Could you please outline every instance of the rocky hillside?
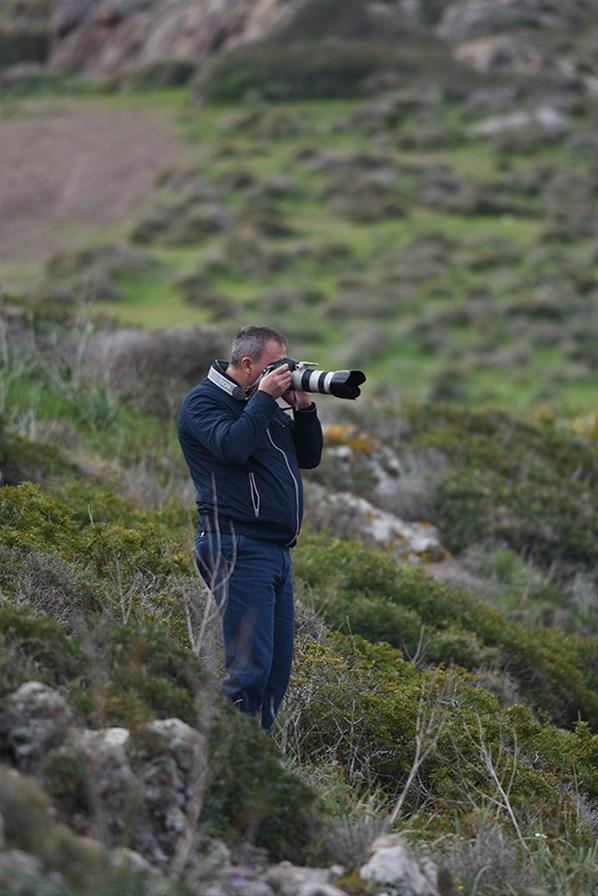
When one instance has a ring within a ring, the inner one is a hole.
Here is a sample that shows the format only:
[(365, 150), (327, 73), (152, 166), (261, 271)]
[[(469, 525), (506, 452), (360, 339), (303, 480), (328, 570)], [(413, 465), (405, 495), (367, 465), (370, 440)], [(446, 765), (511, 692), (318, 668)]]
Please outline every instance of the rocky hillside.
[(426, 33), (446, 45), (451, 56), (480, 72), (496, 72), (556, 78), (572, 87), (596, 90), (592, 59), (592, 35), (583, 28), (591, 23), (592, 4), (586, 0), (559, 2), (505, 0), (499, 4), (474, 0), (386, 0), (380, 3), (349, 2), (342, 5), (330, 0), (145, 0), (85, 0), (76, 4), (68, 0), (5, 0), (2, 11), (2, 37), (6, 50), (4, 65), (28, 60), (46, 63), (52, 68), (102, 75), (179, 60), (200, 69), (210, 57), (223, 54), (240, 45), (263, 40), (274, 34), (278, 45), (281, 31), (295, 43), (320, 41), (330, 35), (337, 42), (381, 42), (393, 44), (395, 60), (408, 53), (407, 39)]
[(221, 670), (220, 636), (214, 609), (191, 566), (192, 498), (175, 439), (167, 395), (180, 392), (223, 347), (217, 330), (134, 332), (38, 316), (31, 323), (5, 313), (2, 379), (4, 424), (0, 441), (0, 666), (0, 811), (3, 821), (0, 879), (6, 893), (148, 892), (178, 896), (200, 892), (214, 896), (338, 896), (477, 893), (586, 893), (594, 882), (598, 670), (593, 573), (596, 567), (591, 495), (595, 487), (595, 453), (588, 438), (547, 421), (524, 425), (505, 413), (465, 413), (447, 405), (416, 409), (397, 419), (371, 404), (342, 423), (328, 422), (324, 463), (308, 482), (308, 526), (294, 559), (298, 601), (298, 638), (293, 682), (273, 743), (220, 698), (216, 684)]
[(74, 3), (68, 0), (8, 0), (2, 12), (3, 39), (10, 52), (4, 63), (28, 60), (45, 63), (52, 69), (84, 72), (93, 75), (105, 75), (127, 69), (149, 66), (177, 60), (197, 67), (206, 59), (241, 43), (258, 39), (276, 28), (298, 3), (281, 0), (181, 0), (86, 0)]
[[(585, 896), (598, 887), (597, 479), (594, 345), (596, 92), (591, 5), (580, 0), (461, 0), (200, 2), (153, 0), (6, 0), (0, 7), (3, 160), (3, 269), (0, 296), (0, 892), (18, 896), (513, 896)], [(227, 348), (234, 328), (253, 320), (264, 320), (289, 335), (292, 353), (330, 367), (359, 366), (369, 377), (357, 403), (318, 397), (327, 442), (321, 467), (306, 475), (306, 525), (294, 557), (298, 613), (294, 680), (271, 740), (219, 696), (222, 655), (217, 614), (192, 565), (194, 498), (175, 437), (174, 421), (180, 397)]]

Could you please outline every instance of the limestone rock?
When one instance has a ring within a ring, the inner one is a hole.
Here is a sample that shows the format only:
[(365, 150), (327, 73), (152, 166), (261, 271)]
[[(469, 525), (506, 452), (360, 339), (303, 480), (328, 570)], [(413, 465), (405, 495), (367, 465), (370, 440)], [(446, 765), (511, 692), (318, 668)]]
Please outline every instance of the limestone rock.
[(532, 127), (540, 129), (546, 136), (565, 135), (569, 130), (569, 124), (566, 118), (554, 108), (546, 105), (529, 112), (521, 110), (504, 115), (494, 116), (472, 125), (468, 132), (474, 137), (492, 137), (507, 132), (517, 132), (524, 131)]
[(68, 69), (103, 75), (174, 60), (186, 60), (195, 64), (216, 53), (246, 41), (259, 39), (283, 21), (297, 1), (266, 0), (143, 0), (56, 0), (51, 21), (53, 39), (50, 65), (54, 70)]
[(107, 826), (112, 834), (122, 834), (125, 829), (135, 795), (135, 778), (129, 761), (128, 750), (130, 739), (129, 730), (114, 727), (96, 731), (92, 730), (74, 731), (71, 737), (71, 745), (86, 757), (91, 774), (90, 782), (96, 797), (100, 802)]
[(372, 853), (369, 859), (361, 868), (359, 873), (363, 880), (375, 882), (385, 886), (388, 896), (438, 896), (436, 865), (429, 861), (418, 862), (410, 852), (404, 839), (399, 835), (386, 835), (376, 839), (372, 846)]
[(39, 682), (27, 682), (5, 699), (0, 716), (0, 730), (8, 742), (18, 768), (29, 769), (51, 749), (58, 746), (64, 741), (71, 719), (71, 712), (66, 702), (58, 692)]
[(337, 537), (352, 537), (365, 540), (389, 549), (404, 562), (418, 563), (424, 560), (442, 560), (446, 553), (441, 543), (437, 530), (430, 524), (423, 522), (407, 522), (389, 512), (376, 507), (370, 502), (349, 492), (331, 492), (311, 483), (305, 488), (308, 495), (310, 520), (317, 526), (328, 528), (334, 525), (334, 530)]
[(511, 34), (501, 34), (481, 37), (459, 44), (455, 49), (454, 54), (456, 59), (469, 65), (482, 72), (500, 71), (505, 70), (516, 73), (527, 74), (536, 74), (542, 71), (545, 65), (545, 59), (543, 53), (532, 41), (525, 37)]
[(559, 27), (564, 22), (560, 13), (558, 0), (497, 0), (458, 0), (458, 2), (447, 3), (444, 12), (437, 29), (440, 36), (453, 40), (465, 39), (506, 30), (516, 31), (518, 27), (529, 25), (536, 27)]
[(166, 867), (174, 854), (181, 837), (186, 832), (188, 814), (192, 800), (196, 799), (207, 759), (207, 751), (205, 739), (199, 732), (180, 720), (175, 718), (151, 722), (144, 726), (140, 736), (143, 744), (138, 748), (137, 759), (142, 798), (151, 824), (145, 829), (139, 831), (139, 846), (145, 855), (150, 855), (154, 863)]
[(273, 887), (278, 896), (344, 896), (344, 892), (334, 885), (331, 881), (337, 874), (338, 868), (311, 868), (296, 866), (286, 860), (269, 868), (264, 876), (264, 880)]

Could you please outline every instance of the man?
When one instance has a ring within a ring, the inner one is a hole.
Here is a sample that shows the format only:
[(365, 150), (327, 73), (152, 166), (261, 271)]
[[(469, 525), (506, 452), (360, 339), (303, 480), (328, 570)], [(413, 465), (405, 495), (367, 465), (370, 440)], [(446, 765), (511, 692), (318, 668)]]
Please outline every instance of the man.
[[(315, 405), (308, 393), (291, 390), (291, 373), (286, 363), (262, 375), (266, 367), (286, 357), (287, 340), (270, 327), (250, 326), (241, 329), (234, 338), (230, 362), (215, 361), (205, 379), (185, 395), (178, 418), (178, 438), (194, 483), (200, 516), (196, 541), (196, 560), (201, 574), (213, 593), (222, 615), (225, 655), (224, 693), (245, 712), (258, 717), (264, 730), (269, 731), (287, 688), (291, 671), (294, 624), (291, 548), (295, 545), (303, 517), (303, 495), (300, 468), (314, 468), (319, 464), (322, 450), (322, 432)], [(292, 420), (277, 403), (280, 397), (294, 409)]]

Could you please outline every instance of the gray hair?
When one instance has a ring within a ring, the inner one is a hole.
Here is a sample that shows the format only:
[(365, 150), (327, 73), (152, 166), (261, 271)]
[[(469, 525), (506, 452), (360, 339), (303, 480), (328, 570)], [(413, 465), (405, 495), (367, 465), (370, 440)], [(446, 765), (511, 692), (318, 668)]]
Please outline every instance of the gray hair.
[(244, 357), (249, 357), (255, 362), (263, 352), (268, 342), (273, 341), (277, 341), (285, 350), (288, 343), (286, 338), (272, 328), (265, 326), (247, 326), (240, 329), (233, 339), (230, 360), (232, 367), (238, 367)]

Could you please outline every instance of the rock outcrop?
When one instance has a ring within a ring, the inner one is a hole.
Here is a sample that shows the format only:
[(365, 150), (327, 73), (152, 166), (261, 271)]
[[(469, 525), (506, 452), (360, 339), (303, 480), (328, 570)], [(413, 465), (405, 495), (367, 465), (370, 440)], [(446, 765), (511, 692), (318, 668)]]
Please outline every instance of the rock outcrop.
[(296, 2), (285, 3), (280, 0), (231, 0), (157, 0), (84, 0), (80, 2), (56, 0), (51, 20), (52, 46), (49, 63), (54, 70), (73, 69), (95, 75), (107, 75), (128, 68), (138, 68), (170, 60), (183, 60), (199, 64), (206, 58), (244, 42), (257, 39), (268, 33), (285, 17)]
[[(208, 760), (207, 741), (201, 732), (176, 718), (152, 721), (139, 726), (134, 733), (120, 726), (95, 730), (77, 727), (67, 702), (56, 690), (33, 680), (24, 684), (0, 702), (0, 735), (16, 768), (0, 765), (0, 887), (3, 893), (34, 893), (38, 896), (55, 896), (75, 878), (78, 885), (98, 886), (107, 880), (106, 875), (119, 875), (152, 896), (167, 896), (173, 876), (207, 896), (347, 896), (342, 882), (347, 870), (337, 865), (326, 868), (302, 867), (287, 861), (271, 864), (263, 851), (249, 848), (236, 860), (224, 842), (200, 836), (195, 826), (201, 815), (201, 792)], [(438, 896), (436, 865), (414, 858), (402, 837), (388, 836), (374, 841), (367, 863), (353, 873), (369, 884), (371, 896)], [(65, 798), (88, 807), (82, 816), (67, 812)]]

